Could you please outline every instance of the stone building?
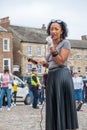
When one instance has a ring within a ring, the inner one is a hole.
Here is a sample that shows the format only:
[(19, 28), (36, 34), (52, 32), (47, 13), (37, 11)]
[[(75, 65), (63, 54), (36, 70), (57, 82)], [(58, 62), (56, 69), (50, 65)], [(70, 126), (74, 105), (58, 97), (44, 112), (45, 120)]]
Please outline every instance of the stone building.
[(13, 68), (13, 52), (12, 54), (13, 50), (12, 35), (13, 34), (4, 28), (0, 26), (0, 73), (2, 73), (4, 69), (5, 66), (8, 66), (10, 70), (11, 72)]
[[(41, 29), (33, 28), (26, 27), (16, 26), (10, 25), (9, 30), (10, 28), (10, 30), (13, 34), (13, 45), (14, 51), (13, 49), (14, 61), (14, 66), (19, 65), (21, 72), (22, 77), (24, 75), (26, 76), (31, 70), (32, 67), (38, 67), (38, 71), (39, 75), (42, 75), (43, 72), (44, 74), (45, 68), (43, 68), (39, 63), (38, 66), (35, 65), (30, 62), (29, 63), (27, 59), (28, 57), (33, 58), (39, 58), (44, 59), (46, 54), (46, 39), (45, 41), (47, 34), (46, 35), (46, 30), (44, 26), (44, 24)], [(24, 55), (24, 56), (19, 55), (19, 53), (16, 53), (20, 50)]]
[(81, 40), (70, 40), (71, 46), (71, 52), (68, 62), (69, 60), (68, 65), (68, 66), (74, 73), (74, 71), (78, 71), (80, 75), (84, 75), (85, 76), (87, 72), (87, 40), (83, 40), (85, 39)]
[[(13, 68), (12, 69), (13, 73), (15, 73), (19, 75), (26, 76), (30, 71), (32, 67), (37, 66), (33, 64), (32, 63), (27, 61), (27, 57), (35, 58), (39, 58), (44, 59), (46, 54), (46, 49), (47, 47), (46, 40), (45, 40), (47, 36), (46, 32), (46, 28), (44, 24), (43, 24), (41, 28), (33, 28), (20, 26), (10, 25), (10, 22), (9, 17), (7, 17), (5, 18), (0, 19), (0, 26), (4, 27), (3, 29), (9, 30), (5, 33), (9, 32), (7, 33), (9, 34), (10, 33), (11, 36), (11, 32), (13, 37), (10, 37), (13, 39), (11, 39), (13, 46), (13, 48), (11, 52), (13, 56), (12, 59), (13, 62), (12, 63)], [(71, 52), (70, 56), (68, 60), (68, 64), (67, 65), (69, 69), (73, 71), (77, 71), (82, 75), (86, 75), (87, 71), (87, 36), (82, 35), (82, 40), (73, 40), (69, 39), (69, 40), (71, 44)], [(46, 69), (41, 66), (41, 65), (37, 65), (38, 69), (39, 75), (42, 75)], [(22, 51), (25, 56), (23, 56), (19, 55), (18, 50)], [(0, 41), (1, 44), (3, 42), (1, 41)], [(2, 56), (4, 54), (3, 52)], [(1, 38), (1, 33), (0, 36)], [(2, 50), (1, 47), (0, 49)]]

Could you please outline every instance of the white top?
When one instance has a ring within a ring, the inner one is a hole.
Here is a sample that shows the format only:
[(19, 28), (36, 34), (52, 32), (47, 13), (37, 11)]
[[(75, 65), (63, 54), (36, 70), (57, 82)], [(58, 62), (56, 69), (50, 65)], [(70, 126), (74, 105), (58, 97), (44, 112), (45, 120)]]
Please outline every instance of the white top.
[(74, 89), (83, 89), (83, 84), (84, 86), (83, 82), (82, 77), (73, 77)]
[(14, 85), (18, 85), (18, 80), (16, 78), (14, 81)]

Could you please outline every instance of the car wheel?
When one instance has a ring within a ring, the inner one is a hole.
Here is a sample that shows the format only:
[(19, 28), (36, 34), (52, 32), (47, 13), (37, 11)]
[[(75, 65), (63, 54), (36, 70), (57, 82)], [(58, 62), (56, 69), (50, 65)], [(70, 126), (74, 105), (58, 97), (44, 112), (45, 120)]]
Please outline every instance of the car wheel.
[(25, 99), (24, 103), (26, 104), (24, 105), (30, 105), (31, 104), (30, 99), (30, 98), (29, 94), (28, 94)]

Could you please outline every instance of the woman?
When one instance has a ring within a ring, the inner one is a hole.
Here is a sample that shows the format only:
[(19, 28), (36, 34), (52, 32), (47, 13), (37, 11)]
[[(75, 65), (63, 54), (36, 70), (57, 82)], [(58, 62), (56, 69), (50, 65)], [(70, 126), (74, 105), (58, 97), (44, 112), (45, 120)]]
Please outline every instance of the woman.
[(66, 23), (61, 20), (52, 20), (48, 25), (47, 31), (48, 35), (47, 39), (46, 39), (48, 43), (48, 53), (46, 57), (46, 61), (39, 61), (44, 67), (48, 67), (49, 71), (48, 72), (48, 76), (46, 92), (46, 130), (67, 130), (65, 129), (72, 130), (76, 130), (78, 127), (77, 113), (76, 110), (74, 92), (74, 88), (73, 84), (72, 77), (68, 68), (67, 67), (67, 60), (69, 56), (71, 47), (69, 41), (65, 39), (67, 36), (67, 34), (68, 32)]
[(4, 72), (1, 76), (1, 83), (2, 85), (0, 97), (0, 112), (2, 109), (3, 99), (5, 95), (6, 94), (7, 94), (8, 104), (8, 111), (10, 111), (11, 103), (11, 93), (13, 80), (13, 76), (9, 73), (9, 68), (7, 66), (4, 68)]
[(83, 86), (84, 86), (83, 82), (82, 77), (79, 76), (78, 72), (74, 72), (73, 82), (74, 84), (74, 90), (76, 103), (77, 109), (77, 111), (82, 110), (84, 109), (82, 109), (83, 99)]

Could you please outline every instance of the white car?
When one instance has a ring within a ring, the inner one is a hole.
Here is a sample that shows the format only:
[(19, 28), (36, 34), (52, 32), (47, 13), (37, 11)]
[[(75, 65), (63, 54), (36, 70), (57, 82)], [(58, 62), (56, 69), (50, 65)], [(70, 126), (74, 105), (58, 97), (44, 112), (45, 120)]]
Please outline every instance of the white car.
[(19, 77), (15, 76), (16, 80), (18, 80), (18, 89), (16, 99), (18, 101), (22, 101), (26, 104), (24, 105), (29, 105), (30, 103), (30, 99), (28, 87)]

